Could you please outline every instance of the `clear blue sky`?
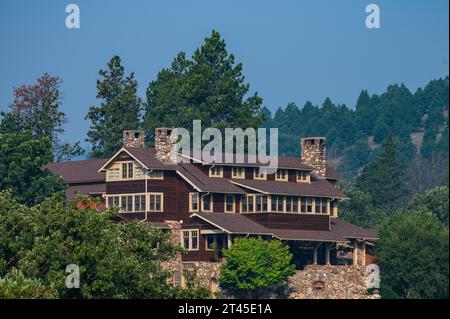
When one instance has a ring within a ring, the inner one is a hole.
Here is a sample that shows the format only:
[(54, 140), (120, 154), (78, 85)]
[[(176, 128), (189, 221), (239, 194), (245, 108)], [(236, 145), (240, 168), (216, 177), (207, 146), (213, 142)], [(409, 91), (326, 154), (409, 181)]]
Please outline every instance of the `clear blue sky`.
[[(127, 71), (134, 71), (139, 82), (139, 95), (144, 98), (149, 81), (153, 80), (160, 69), (168, 66), (178, 51), (185, 51), (190, 55), (215, 28), (225, 39), (229, 49), (244, 66), (244, 74), (253, 91), (257, 91), (264, 99), (264, 105), (273, 110), (294, 101), (301, 107), (307, 99), (318, 105), (328, 96), (336, 103), (345, 103), (352, 108), (360, 91), (367, 88), (371, 93), (381, 93), (388, 84), (402, 82), (413, 90), (432, 79), (448, 75), (449, 35), (448, 0), (392, 0), (388, 1), (370, 0), (261, 1), (211, 0), (108, 1), (88, 0), (48, 1), (0, 0), (0, 110), (6, 110), (12, 99), (12, 89), (23, 84), (32, 84), (44, 71), (63, 79), (63, 110), (69, 119), (63, 141), (83, 140), (90, 124), (83, 119), (90, 105), (96, 105), (96, 83), (98, 72), (114, 54), (120, 55)], [(377, 3), (381, 10), (381, 29), (366, 29), (365, 24), (365, 6), (370, 3)], [(81, 13), (81, 29), (67, 29), (65, 25), (65, 6), (70, 3), (78, 3)]]

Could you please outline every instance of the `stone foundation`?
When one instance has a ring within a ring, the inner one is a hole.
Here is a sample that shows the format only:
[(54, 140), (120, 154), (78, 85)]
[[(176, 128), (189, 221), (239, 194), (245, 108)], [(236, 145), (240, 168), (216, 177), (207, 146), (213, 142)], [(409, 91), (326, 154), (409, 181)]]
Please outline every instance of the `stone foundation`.
[(377, 299), (381, 297), (377, 294), (368, 294), (365, 283), (366, 277), (366, 267), (362, 266), (357, 267), (349, 266), (313, 265), (307, 265), (304, 270), (298, 271), (288, 280), (288, 289), (287, 294), (289, 299)]

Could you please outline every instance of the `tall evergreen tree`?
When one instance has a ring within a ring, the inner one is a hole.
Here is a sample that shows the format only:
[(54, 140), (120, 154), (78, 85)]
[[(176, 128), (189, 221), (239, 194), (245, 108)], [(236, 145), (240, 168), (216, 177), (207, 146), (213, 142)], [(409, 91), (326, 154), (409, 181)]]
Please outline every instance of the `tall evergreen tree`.
[(201, 119), (203, 127), (216, 127), (221, 129), (227, 127), (259, 127), (264, 121), (264, 113), (261, 109), (262, 100), (256, 93), (247, 97), (250, 87), (242, 74), (242, 63), (236, 63), (233, 55), (227, 52), (225, 42), (218, 32), (213, 31), (210, 37), (206, 38), (203, 44), (193, 54), (191, 59), (187, 59), (184, 52), (179, 53), (169, 69), (164, 69), (158, 73), (157, 80), (151, 82), (147, 90), (147, 100), (145, 106), (144, 127), (151, 134), (157, 126), (171, 126), (191, 129), (193, 119)]
[(384, 151), (380, 156), (368, 164), (364, 169), (361, 175), (357, 179), (356, 185), (361, 191), (369, 193), (372, 197), (375, 207), (382, 207), (388, 209), (394, 209), (404, 200), (407, 194), (407, 190), (405, 186), (404, 177), (404, 167), (398, 160), (396, 149), (393, 136), (389, 135), (384, 142)]
[(62, 82), (59, 77), (50, 75), (46, 73), (37, 79), (37, 83), (32, 85), (24, 85), (14, 89), (14, 99), (10, 106), (11, 112), (1, 112), (2, 119), (0, 125), (0, 132), (5, 134), (17, 132), (31, 132), (32, 138), (47, 138), (52, 142), (51, 147), (53, 151), (53, 160), (59, 161), (84, 154), (84, 150), (80, 147), (79, 141), (72, 145), (67, 143), (61, 143), (60, 136), (64, 131), (64, 124), (68, 121), (61, 109), (62, 99), (60, 88)]
[(97, 82), (97, 98), (102, 100), (100, 106), (91, 106), (86, 117), (92, 123), (86, 140), (92, 144), (92, 150), (90, 157), (98, 158), (110, 156), (121, 147), (122, 133), (123, 130), (129, 130), (138, 129), (140, 125), (139, 119), (141, 107), (141, 101), (137, 94), (138, 85), (133, 72), (126, 76), (119, 56), (115, 56), (107, 63), (108, 69), (99, 71), (100, 78)]

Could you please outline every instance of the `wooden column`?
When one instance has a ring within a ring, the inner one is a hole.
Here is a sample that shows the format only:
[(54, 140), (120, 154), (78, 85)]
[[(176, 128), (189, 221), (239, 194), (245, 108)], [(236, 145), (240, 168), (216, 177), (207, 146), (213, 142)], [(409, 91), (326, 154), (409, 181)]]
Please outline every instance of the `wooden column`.
[(315, 246), (313, 252), (313, 264), (316, 265), (317, 265), (318, 259), (318, 249), (322, 243), (321, 242)]
[(354, 240), (353, 257), (353, 265), (356, 266), (358, 265), (358, 260), (357, 262), (358, 256), (358, 244), (356, 239)]
[(365, 260), (366, 258), (366, 243), (367, 242), (363, 241), (362, 246), (362, 265), (365, 266), (366, 264)]
[(325, 252), (326, 256), (325, 255), (326, 259), (326, 265), (330, 265), (330, 244), (329, 244), (325, 246), (327, 247), (326, 248)]
[(231, 234), (228, 234), (227, 237), (227, 248), (230, 248), (232, 245), (232, 239)]

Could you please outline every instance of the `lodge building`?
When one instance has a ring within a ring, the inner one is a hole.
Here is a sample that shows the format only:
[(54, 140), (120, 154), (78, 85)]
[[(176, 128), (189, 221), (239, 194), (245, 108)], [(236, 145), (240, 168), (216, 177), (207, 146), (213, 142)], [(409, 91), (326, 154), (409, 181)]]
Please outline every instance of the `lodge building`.
[(376, 229), (362, 229), (339, 218), (339, 203), (349, 198), (335, 186), (340, 176), (326, 161), (326, 139), (322, 137), (302, 138), (300, 142), (301, 149), (300, 158), (279, 156), (276, 172), (270, 173), (255, 160), (246, 155), (243, 162), (205, 162), (194, 156), (184, 157), (185, 162), (176, 161), (183, 155), (176, 153), (170, 128), (157, 128), (155, 132), (155, 148), (149, 148), (144, 146), (145, 134), (141, 131), (123, 131), (123, 148), (110, 158), (54, 163), (47, 165), (48, 169), (63, 179), (68, 185), (66, 196), (73, 199), (76, 191), (103, 199), (104, 207), (118, 207), (120, 212), (116, 219), (124, 221), (137, 220), (150, 223), (154, 227), (177, 234), (186, 251), (181, 260), (187, 263), (207, 261), (212, 262), (222, 262), (222, 251), (233, 244), (236, 237), (257, 236), (264, 239), (279, 239), (288, 244), (294, 256), (294, 262), (299, 269), (308, 264), (343, 264), (364, 265), (372, 262), (372, 247), (378, 236)]

